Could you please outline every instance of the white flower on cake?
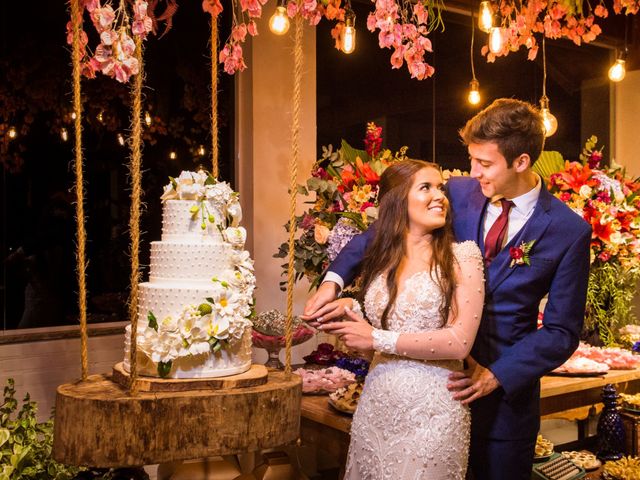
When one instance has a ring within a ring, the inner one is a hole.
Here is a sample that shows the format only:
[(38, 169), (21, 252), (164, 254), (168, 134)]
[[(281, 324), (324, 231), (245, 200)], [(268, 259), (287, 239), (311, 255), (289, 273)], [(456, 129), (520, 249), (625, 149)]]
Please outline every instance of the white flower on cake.
[(229, 227), (223, 231), (223, 236), (225, 240), (235, 248), (239, 249), (243, 248), (246, 240), (247, 233), (244, 227)]
[(235, 196), (230, 203), (228, 203), (226, 207), (226, 214), (231, 218), (230, 225), (233, 227), (237, 227), (242, 219), (242, 211), (241, 206), (239, 202)]

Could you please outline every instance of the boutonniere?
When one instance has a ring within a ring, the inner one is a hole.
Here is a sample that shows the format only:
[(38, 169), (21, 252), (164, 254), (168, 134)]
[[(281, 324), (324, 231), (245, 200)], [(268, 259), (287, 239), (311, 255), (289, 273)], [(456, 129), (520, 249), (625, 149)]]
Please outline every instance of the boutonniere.
[(515, 247), (511, 247), (509, 251), (511, 259), (510, 268), (519, 265), (530, 265), (530, 260), (529, 253), (536, 240), (532, 240), (528, 242), (522, 242), (519, 246)]

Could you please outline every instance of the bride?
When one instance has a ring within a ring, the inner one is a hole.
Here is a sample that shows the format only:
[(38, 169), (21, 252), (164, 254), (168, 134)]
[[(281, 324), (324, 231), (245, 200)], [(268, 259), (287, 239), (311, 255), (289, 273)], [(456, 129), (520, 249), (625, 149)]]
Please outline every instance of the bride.
[[(348, 348), (367, 354), (376, 352), (353, 421), (345, 479), (465, 479), (469, 445), (470, 415), (468, 409), (452, 397), (446, 386), (450, 372), (462, 369), (462, 361), (469, 353), (478, 328), (484, 301), (483, 268), (480, 250), (474, 242), (454, 243), (448, 201), (444, 193), (442, 177), (436, 164), (415, 160), (405, 160), (392, 165), (382, 174), (379, 189), (379, 219), (362, 265), (364, 310), (369, 321), (364, 318), (358, 302), (346, 297), (327, 304), (307, 319), (321, 330), (339, 335)], [(327, 321), (343, 315), (345, 321)]]

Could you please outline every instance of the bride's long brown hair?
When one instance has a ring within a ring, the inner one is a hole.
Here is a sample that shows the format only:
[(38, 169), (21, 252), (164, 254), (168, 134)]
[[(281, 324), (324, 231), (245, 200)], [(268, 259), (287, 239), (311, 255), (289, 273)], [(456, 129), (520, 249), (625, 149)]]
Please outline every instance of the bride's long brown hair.
[[(407, 159), (389, 166), (383, 173), (380, 180), (378, 193), (379, 207), (378, 219), (375, 225), (374, 237), (365, 254), (362, 265), (363, 287), (360, 294), (362, 298), (376, 276), (383, 272), (387, 273), (386, 281), (389, 294), (389, 299), (381, 318), (382, 328), (387, 329), (387, 318), (397, 298), (401, 262), (406, 256), (406, 237), (409, 228), (408, 197), (416, 173), (425, 168), (433, 168), (440, 172), (438, 164), (412, 159)], [(443, 301), (438, 311), (446, 324), (450, 309), (455, 307), (453, 299), (455, 284), (454, 256), (452, 246), (454, 240), (450, 212), (447, 212), (445, 225), (433, 231), (431, 244), (432, 256), (429, 268), (430, 274), (443, 293)]]

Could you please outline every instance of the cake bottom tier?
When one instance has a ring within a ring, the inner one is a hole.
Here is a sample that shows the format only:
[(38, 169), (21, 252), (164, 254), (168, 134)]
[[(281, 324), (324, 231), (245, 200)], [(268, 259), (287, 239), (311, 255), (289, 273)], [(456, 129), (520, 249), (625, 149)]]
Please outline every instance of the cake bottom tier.
[[(249, 370), (251, 366), (252, 348), (251, 327), (247, 327), (239, 340), (216, 352), (188, 356), (173, 360), (171, 371), (165, 378), (212, 378), (239, 374)], [(203, 302), (206, 297), (211, 295), (211, 287), (205, 284), (183, 285), (175, 286), (164, 284), (143, 283), (139, 285), (138, 334), (141, 336), (147, 325), (149, 311), (153, 312), (159, 321), (167, 316), (177, 316), (186, 305), (198, 305)], [(138, 349), (136, 358), (138, 375), (159, 377), (157, 369), (158, 365), (149, 357)], [(124, 369), (130, 373), (130, 325), (126, 328), (124, 360)]]

